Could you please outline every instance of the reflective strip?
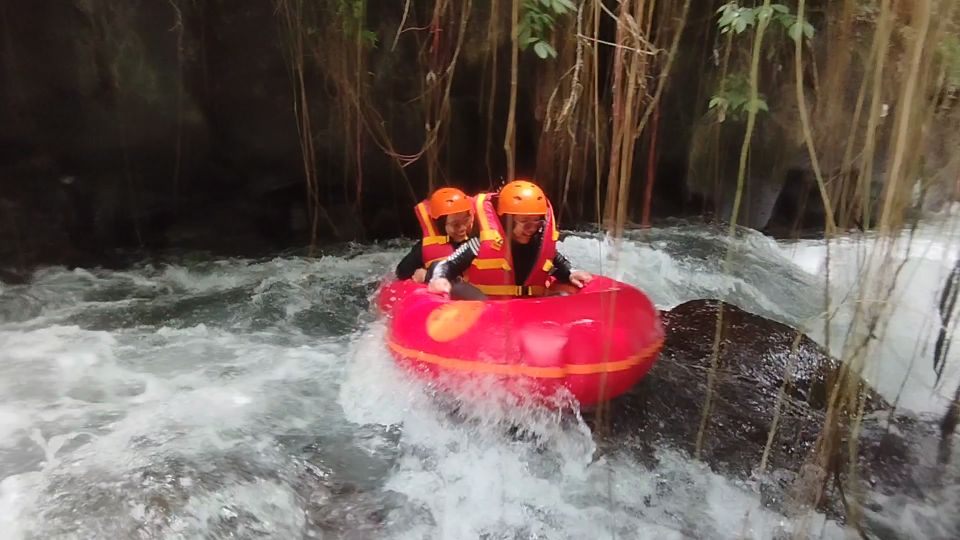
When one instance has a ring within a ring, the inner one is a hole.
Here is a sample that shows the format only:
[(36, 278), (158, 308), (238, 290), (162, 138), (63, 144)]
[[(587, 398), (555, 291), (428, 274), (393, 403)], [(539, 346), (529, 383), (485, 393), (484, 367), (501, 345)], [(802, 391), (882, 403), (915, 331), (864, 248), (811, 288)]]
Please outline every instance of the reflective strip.
[(496, 364), (481, 360), (458, 359), (445, 357), (404, 347), (388, 340), (389, 348), (408, 359), (435, 365), (439, 367), (452, 370), (487, 374), (521, 376), (550, 379), (564, 378), (573, 375), (591, 375), (616, 372), (631, 369), (651, 359), (661, 348), (664, 343), (661, 339), (645, 348), (638, 353), (623, 360), (610, 362), (601, 362), (590, 364), (568, 364), (558, 367), (541, 367), (522, 364)]
[(559, 229), (556, 222), (552, 206), (551, 204), (549, 207), (549, 219), (552, 230), (553, 229), (552, 233), (553, 241), (556, 242), (558, 241), (560, 236)]
[(498, 231), (490, 229), (482, 229), (479, 235), (479, 239), (482, 241), (492, 241), (496, 243), (498, 248), (503, 242), (503, 237)]
[(489, 295), (498, 296), (512, 296), (516, 297), (525, 296), (543, 296), (546, 292), (546, 287), (540, 286), (527, 286), (505, 285), (483, 285), (474, 283), (473, 285), (482, 292)]
[(549, 272), (554, 266), (553, 261), (549, 259), (545, 261), (543, 266), (542, 269), (544, 272)]
[(427, 236), (422, 239), (422, 245), (425, 246), (445, 244), (449, 243), (449, 236), (438, 236)]
[(476, 196), (476, 204), (475, 204), (477, 216), (478, 216), (480, 220), (481, 236), (484, 231), (491, 230), (490, 224), (484, 208), (484, 203), (488, 194), (483, 193)]
[(422, 224), (429, 233), (425, 236), (428, 238), (440, 236), (436, 230), (432, 219), (429, 215), (425, 204), (421, 202), (417, 205), (416, 209), (419, 215)]
[(491, 259), (475, 258), (470, 264), (480, 270), (510, 270), (511, 268), (508, 261), (503, 258)]

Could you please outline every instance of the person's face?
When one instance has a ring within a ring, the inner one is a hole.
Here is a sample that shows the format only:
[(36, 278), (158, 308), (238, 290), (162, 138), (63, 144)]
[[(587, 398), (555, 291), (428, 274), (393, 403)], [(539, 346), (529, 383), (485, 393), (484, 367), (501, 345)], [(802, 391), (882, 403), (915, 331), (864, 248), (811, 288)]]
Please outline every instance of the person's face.
[(517, 242), (521, 244), (528, 244), (545, 221), (543, 215), (518, 215), (513, 217), (512, 238)]
[(446, 216), (445, 225), (445, 232), (453, 241), (462, 242), (466, 240), (473, 225), (474, 217), (472, 211), (466, 211)]

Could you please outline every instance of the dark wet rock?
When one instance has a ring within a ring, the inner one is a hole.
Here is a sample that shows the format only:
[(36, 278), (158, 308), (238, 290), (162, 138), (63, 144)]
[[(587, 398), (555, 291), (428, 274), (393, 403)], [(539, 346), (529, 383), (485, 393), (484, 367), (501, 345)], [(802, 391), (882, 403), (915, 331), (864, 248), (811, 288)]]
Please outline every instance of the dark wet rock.
[[(705, 433), (701, 458), (717, 473), (756, 481), (763, 501), (781, 510), (789, 506), (805, 463), (809, 468), (824, 421), (830, 384), (838, 373), (839, 363), (808, 337), (785, 325), (744, 311), (729, 304), (723, 304), (723, 325), (715, 390)], [(719, 301), (694, 300), (662, 313), (667, 335), (662, 355), (646, 378), (634, 390), (608, 404), (608, 427), (598, 426), (606, 445), (630, 441), (641, 459), (652, 464), (655, 447), (666, 445), (693, 454), (707, 390)], [(922, 498), (924, 491), (934, 484), (936, 428), (934, 420), (889, 413), (892, 406), (867, 387), (862, 385), (866, 412), (861, 429), (858, 474), (868, 488), (885, 494), (905, 493)], [(792, 365), (792, 375), (785, 389), (778, 429), (772, 442), (766, 471), (758, 471), (784, 377)], [(843, 516), (843, 499), (834, 481), (822, 509), (835, 516)], [(841, 486), (848, 477), (840, 466)]]
[(30, 279), (29, 274), (19, 272), (18, 270), (0, 268), (0, 284), (15, 285), (22, 285), (28, 283)]
[[(794, 463), (804, 455), (819, 433), (828, 391), (827, 381), (840, 365), (824, 353), (821, 347), (805, 336), (800, 336), (794, 360), (790, 350), (799, 333), (790, 327), (749, 313), (729, 304), (724, 304), (724, 323), (720, 345), (715, 391), (704, 441), (704, 451), (707, 461), (723, 472), (748, 475), (760, 459), (787, 368), (793, 363), (793, 373), (782, 403), (780, 425), (770, 456), (772, 466)], [(646, 378), (631, 392), (611, 405), (612, 431), (618, 433), (640, 430), (656, 430), (692, 453), (694, 447), (707, 388), (719, 302), (697, 300), (682, 304), (663, 314), (667, 337), (661, 357)], [(884, 404), (876, 395), (870, 395), (868, 409), (875, 409)]]
[[(359, 476), (344, 475), (344, 464), (325, 462), (339, 447), (320, 452), (326, 441), (315, 441), (302, 449), (293, 439), (284, 442), (279, 453), (247, 452), (244, 448), (227, 454), (208, 453), (191, 456), (158, 454), (149, 464), (131, 470), (81, 469), (54, 474), (44, 491), (56, 505), (44, 511), (42, 533), (51, 536), (78, 534), (85, 537), (149, 538), (202, 531), (209, 537), (309, 537), (368, 538), (381, 535), (389, 513), (408, 504), (402, 494), (380, 490), (383, 471), (358, 471)], [(133, 441), (138, 449), (146, 451), (158, 443), (144, 438)], [(265, 500), (261, 501), (247, 494), (263, 488)], [(90, 482), (90, 475), (96, 475), (97, 482)]]

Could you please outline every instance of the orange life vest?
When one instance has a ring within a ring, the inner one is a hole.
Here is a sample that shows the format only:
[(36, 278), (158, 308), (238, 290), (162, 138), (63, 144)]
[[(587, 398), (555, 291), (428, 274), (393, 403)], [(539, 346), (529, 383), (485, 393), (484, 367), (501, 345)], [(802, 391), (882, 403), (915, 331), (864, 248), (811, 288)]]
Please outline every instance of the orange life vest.
[(440, 234), (437, 229), (436, 223), (430, 216), (428, 209), (428, 201), (424, 200), (416, 205), (415, 212), (421, 227), (422, 235), (422, 246), (421, 251), (424, 268), (428, 268), (434, 262), (445, 259), (451, 255), (454, 251), (448, 236)]
[(552, 207), (549, 202), (538, 255), (529, 275), (521, 286), (516, 285), (512, 257), (505, 242), (510, 242), (509, 235), (504, 232), (500, 219), (495, 210), (492, 200), (494, 193), (486, 193), (475, 196), (475, 208), (480, 230), (480, 251), (462, 278), (489, 296), (504, 298), (524, 296), (541, 296), (545, 294), (556, 251), (556, 244), (559, 239), (559, 232), (556, 228)]

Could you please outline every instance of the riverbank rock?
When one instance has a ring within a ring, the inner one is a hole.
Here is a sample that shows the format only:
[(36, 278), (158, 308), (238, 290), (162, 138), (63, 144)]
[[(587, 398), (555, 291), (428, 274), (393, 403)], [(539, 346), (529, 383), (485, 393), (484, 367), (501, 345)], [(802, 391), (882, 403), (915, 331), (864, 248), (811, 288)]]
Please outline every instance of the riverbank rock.
[[(723, 319), (711, 413), (705, 427), (701, 459), (717, 473), (755, 481), (766, 504), (788, 512), (801, 467), (813, 459), (815, 445), (824, 423), (830, 386), (841, 365), (814, 341), (790, 327), (718, 301), (694, 299), (662, 313), (667, 335), (661, 357), (645, 379), (635, 389), (610, 403), (596, 427), (604, 444), (630, 443), (647, 463), (654, 461), (654, 448), (668, 446), (693, 455), (706, 396), (718, 313), (722, 305)], [(870, 489), (888, 495), (922, 496), (934, 483), (936, 431), (934, 420), (890, 413), (891, 405), (863, 384), (865, 411), (860, 440), (860, 461), (857, 473)], [(819, 508), (836, 517), (843, 515), (843, 500), (833, 481)], [(780, 415), (764, 474), (758, 471), (779, 400)], [(841, 486), (847, 477), (841, 473)]]

